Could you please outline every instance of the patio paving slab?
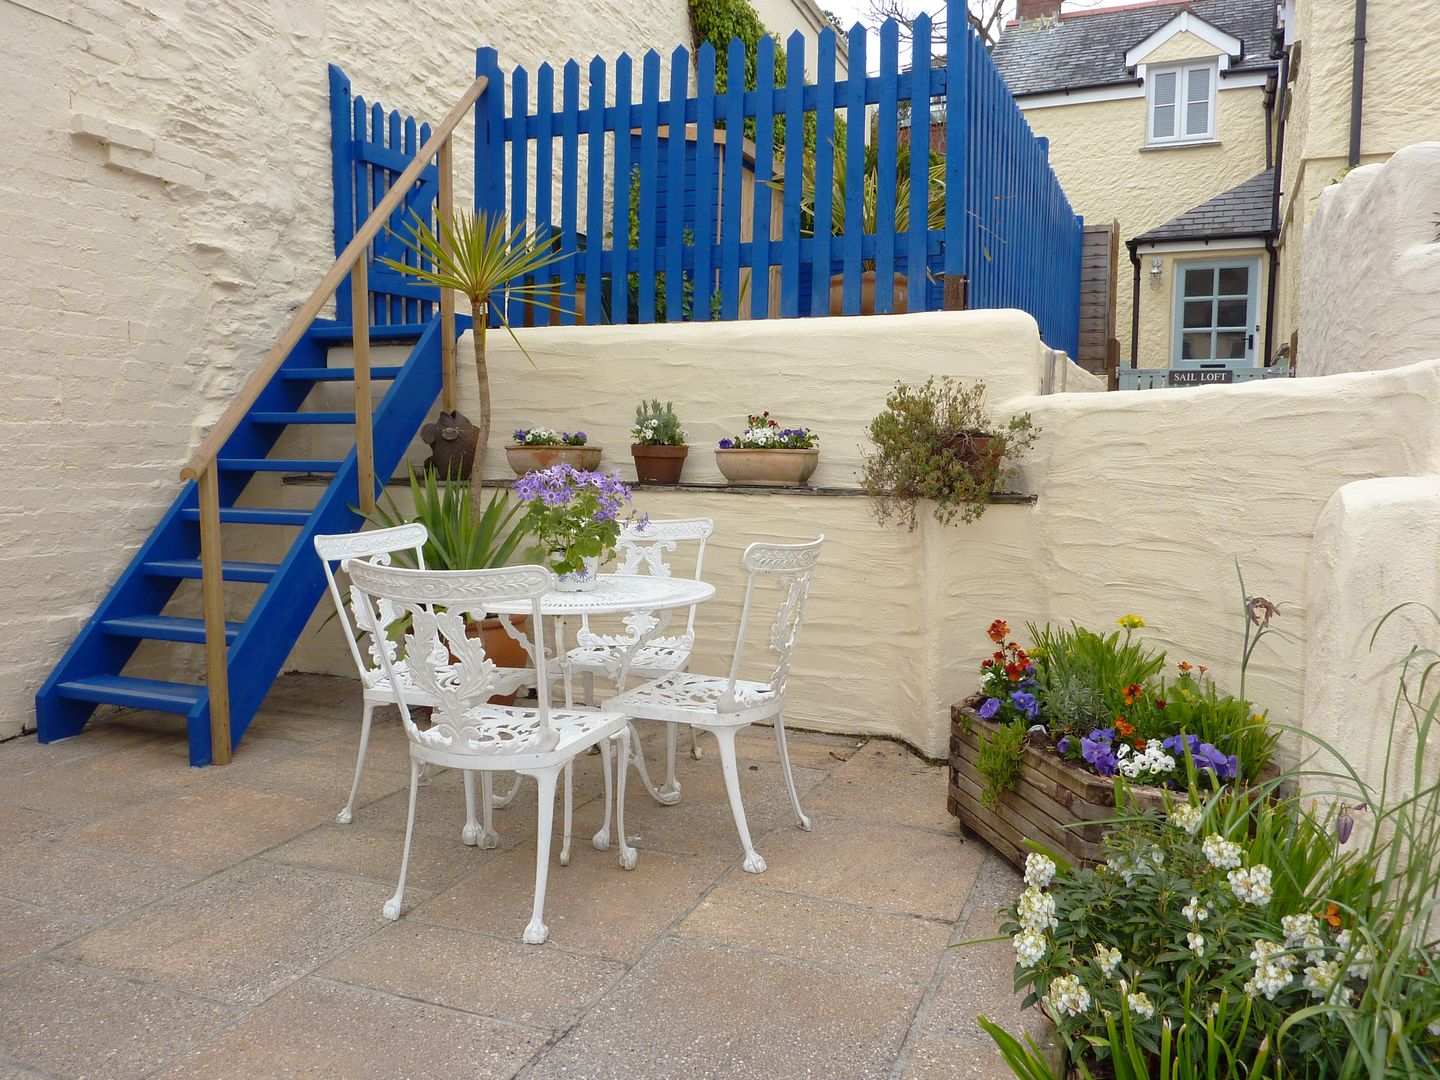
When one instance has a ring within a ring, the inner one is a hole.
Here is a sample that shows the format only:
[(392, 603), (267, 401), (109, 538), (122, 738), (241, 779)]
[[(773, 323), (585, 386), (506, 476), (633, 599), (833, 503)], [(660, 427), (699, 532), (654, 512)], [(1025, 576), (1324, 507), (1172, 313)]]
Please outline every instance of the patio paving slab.
[(255, 1077), (318, 1080), (356, 1080), (403, 1077), (407, 1080), (449, 1080), (512, 1076), (545, 1042), (544, 1034), (455, 1011), (308, 979), (249, 1013), (237, 1026), (155, 1075), (155, 1080), (244, 1080)]
[[(379, 915), (397, 877), (408, 793), (408, 750), (393, 711), (379, 712), (354, 823), (335, 824), (352, 776), (360, 712), (358, 683), (319, 676), (282, 677), (229, 768), (189, 769), (182, 720), (144, 712), (109, 712), (78, 738), (41, 748), (29, 737), (0, 747), (0, 868), (0, 1078), (143, 1076), (190, 1078), (507, 1076), (538, 1077), (1005, 1077), (998, 1055), (973, 1023), (981, 1011), (1017, 1030), (1036, 1026), (1010, 992), (1012, 963), (1008, 943), (953, 949), (948, 944), (993, 932), (997, 909), (1020, 891), (1018, 877), (980, 842), (967, 841), (944, 812), (944, 774), (893, 743), (792, 732), (797, 784), (816, 831), (796, 829), (768, 727), (740, 734), (741, 782), (752, 832), (770, 870), (745, 875), (712, 739), (696, 762), (682, 733), (677, 771), (685, 798), (677, 806), (657, 806), (630, 774), (626, 819), (640, 862), (632, 873), (589, 844), (602, 812), (599, 757), (579, 763), (572, 865), (559, 867), (558, 805), (546, 911), (551, 941), (537, 948), (518, 942), (530, 910), (534, 876), (535, 783), (526, 781), (515, 803), (494, 813), (503, 844), (488, 852), (459, 843), (465, 808), (460, 774), (442, 769), (422, 785), (405, 911), (394, 925)], [(654, 778), (663, 779), (663, 728), (642, 726)]]

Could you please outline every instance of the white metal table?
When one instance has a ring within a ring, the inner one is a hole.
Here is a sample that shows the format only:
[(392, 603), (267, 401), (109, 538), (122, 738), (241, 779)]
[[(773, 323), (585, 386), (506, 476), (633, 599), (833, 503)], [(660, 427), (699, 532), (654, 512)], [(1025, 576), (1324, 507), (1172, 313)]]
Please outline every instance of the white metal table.
[[(568, 660), (567, 624), (570, 619), (622, 614), (623, 633), (609, 634), (581, 631), (580, 645), (605, 648), (607, 673), (619, 693), (624, 691), (632, 664), (642, 649), (665, 631), (674, 612), (711, 599), (716, 593), (714, 585), (693, 579), (644, 575), (599, 574), (594, 588), (584, 592), (550, 591), (540, 599), (542, 615), (553, 617), (552, 645), (563, 677), (567, 704), (573, 704), (573, 682)], [(631, 764), (635, 767), (648, 794), (659, 803), (669, 805), (679, 801), (680, 793), (676, 788), (659, 789), (651, 780), (638, 735), (631, 724)], [(512, 636), (525, 636), (509, 624), (508, 616), (523, 615), (532, 610), (528, 602), (494, 605), (493, 612), (504, 619)], [(593, 840), (596, 847), (603, 850), (609, 843), (609, 808), (604, 824)]]

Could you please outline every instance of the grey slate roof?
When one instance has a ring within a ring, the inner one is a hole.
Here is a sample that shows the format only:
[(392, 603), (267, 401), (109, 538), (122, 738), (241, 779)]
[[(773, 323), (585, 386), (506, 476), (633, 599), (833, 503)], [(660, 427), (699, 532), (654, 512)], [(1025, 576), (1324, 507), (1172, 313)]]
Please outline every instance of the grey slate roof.
[(1006, 28), (991, 54), (1012, 93), (1018, 96), (1134, 81), (1134, 75), (1125, 67), (1124, 54), (1187, 8), (1209, 23), (1243, 41), (1242, 57), (1230, 70), (1256, 70), (1275, 66), (1269, 57), (1270, 35), (1275, 23), (1275, 0), (1181, 0), (1173, 3), (1062, 15), (1058, 22), (1034, 20)]
[(1130, 243), (1137, 244), (1204, 238), (1246, 238), (1267, 236), (1272, 228), (1274, 169), (1267, 169), (1262, 173), (1153, 229), (1134, 238)]

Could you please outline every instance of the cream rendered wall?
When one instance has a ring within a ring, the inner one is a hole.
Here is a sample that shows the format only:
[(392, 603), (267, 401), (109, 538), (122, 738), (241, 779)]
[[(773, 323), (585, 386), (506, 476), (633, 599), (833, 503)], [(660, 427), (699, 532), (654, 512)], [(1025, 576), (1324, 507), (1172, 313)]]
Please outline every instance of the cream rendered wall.
[(1151, 65), (1218, 57), (1222, 54), (1221, 50), (1189, 31), (1184, 31), (1175, 35), (1150, 52), (1135, 58), (1139, 62)]
[[(1292, 79), (1283, 171), (1281, 272), (1277, 295), (1277, 340), (1284, 340), (1300, 326), (1301, 267), (1305, 261), (1305, 231), (1324, 191), (1346, 171), (1349, 139), (1355, 0), (1300, 0), (1293, 36), (1301, 42), (1301, 59)], [(1440, 123), (1432, 104), (1440, 98), (1440, 69), (1433, 60), (1440, 47), (1440, 23), (1429, 5), (1416, 5), (1395, 0), (1373, 0), (1367, 6), (1366, 55), (1360, 164), (1377, 164), (1406, 145), (1440, 138)], [(1299, 370), (1305, 371), (1305, 344), (1300, 345)]]
[(1440, 220), (1440, 141), (1406, 146), (1383, 164), (1361, 165), (1324, 191), (1306, 232), (1302, 263), (1301, 335), (1304, 342), (1300, 375), (1319, 375), (1396, 366), (1440, 355)]
[[(176, 0), (30, 0), (0, 4), (0, 58), (9, 122), (0, 152), (0, 228), (13, 269), (0, 296), (0, 340), (8, 389), (0, 403), (0, 453), (16, 479), (1, 518), (0, 585), (16, 618), (6, 664), (0, 670), (0, 738), (33, 725), (33, 692), (179, 489), (178, 468), (332, 260), (327, 61), (339, 62), (366, 97), (437, 119), (472, 79), (475, 45), (495, 44), (507, 64), (670, 47), (690, 39), (685, 0), (549, 4), (371, 0), (197, 4)], [(468, 178), (470, 128), (463, 125), (457, 161)]]
[[(863, 497), (841, 494), (739, 494), (701, 489), (637, 492), (636, 505), (657, 517), (705, 514), (717, 520), (716, 543), (705, 572), (720, 592), (701, 612), (697, 667), (725, 670), (743, 582), (738, 554), (751, 539), (828, 537), (786, 707), (792, 724), (896, 736), (937, 757), (945, 752), (949, 705), (972, 690), (977, 664), (991, 649), (983, 631), (992, 619), (1081, 622), (1102, 627), (1131, 610), (1147, 618), (1147, 638), (1179, 658), (1208, 665), (1223, 684), (1234, 687), (1240, 646), (1235, 558), (1241, 561), (1251, 590), (1281, 604), (1280, 626), (1291, 636), (1259, 651), (1251, 674), (1254, 697), (1280, 721), (1295, 723), (1305, 717), (1309, 556), (1320, 513), (1339, 487), (1360, 479), (1430, 473), (1440, 467), (1431, 419), (1440, 393), (1440, 361), (1374, 373), (1130, 394), (1076, 393), (1039, 396), (1046, 359), (1031, 319), (1018, 313), (980, 311), (862, 318), (523, 331), (534, 368), (499, 336), (493, 352), (497, 432), (527, 421), (580, 424), (606, 446), (604, 465), (631, 475), (624, 428), (640, 394), (672, 398), (691, 432), (690, 482), (713, 478), (712, 442), (751, 408), (769, 407), (785, 419), (814, 425), (822, 434), (821, 485), (851, 487), (864, 445), (863, 430), (893, 381), (938, 373), (986, 377), (1000, 414), (1028, 410), (1041, 431), (1016, 488), (1036, 496), (1033, 505), (995, 505), (971, 527), (942, 527), (926, 516), (915, 533), (877, 526)], [(318, 631), (319, 615), (290, 662), (302, 670), (349, 671), (334, 625)], [(505, 475), (493, 452), (486, 472)], [(299, 506), (314, 495), (289, 487)]]
[[(831, 24), (824, 11), (812, 0), (751, 0), (763, 26), (779, 38), (781, 44), (786, 45), (791, 33), (798, 30), (805, 35), (805, 69), (807, 82), (815, 82), (817, 67), (819, 32)], [(848, 66), (844, 35), (837, 30), (836, 69), (838, 78), (848, 74)]]
[[(1263, 245), (1249, 248), (1171, 252), (1141, 251), (1141, 302), (1139, 367), (1169, 367), (1174, 353), (1173, 333), (1176, 315), (1174, 299), (1177, 277), (1184, 263), (1236, 259), (1259, 259), (1256, 308), (1256, 320), (1262, 324), (1268, 290), (1268, 260)], [(1151, 273), (1152, 260), (1158, 255), (1162, 261), (1161, 274)], [(1256, 355), (1263, 353), (1263, 334), (1257, 334)], [(1122, 367), (1128, 362), (1128, 354), (1122, 354)], [(1124, 267), (1131, 268), (1127, 260)]]
[[(1050, 161), (1075, 210), (1093, 225), (1119, 220), (1121, 245), (1117, 276), (1116, 328), (1122, 364), (1128, 362), (1131, 338), (1132, 272), (1124, 242), (1253, 177), (1265, 168), (1265, 123), (1262, 87), (1227, 88), (1222, 79), (1217, 97), (1216, 132), (1218, 143), (1147, 150), (1145, 97), (1027, 109), (1024, 115), (1034, 133), (1050, 139)], [(1142, 307), (1148, 294), (1142, 280)]]

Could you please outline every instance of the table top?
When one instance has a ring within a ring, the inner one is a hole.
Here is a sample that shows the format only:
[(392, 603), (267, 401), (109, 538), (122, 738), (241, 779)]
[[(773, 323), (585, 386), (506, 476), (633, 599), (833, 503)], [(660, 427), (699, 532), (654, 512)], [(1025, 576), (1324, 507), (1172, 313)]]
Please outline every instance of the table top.
[[(707, 601), (715, 595), (716, 589), (712, 584), (687, 578), (671, 578), (642, 575), (598, 574), (595, 588), (585, 592), (550, 591), (540, 599), (542, 614), (554, 616), (641, 612), (676, 609)], [(510, 603), (490, 603), (488, 608), (496, 614), (526, 614), (532, 610), (529, 600)]]

